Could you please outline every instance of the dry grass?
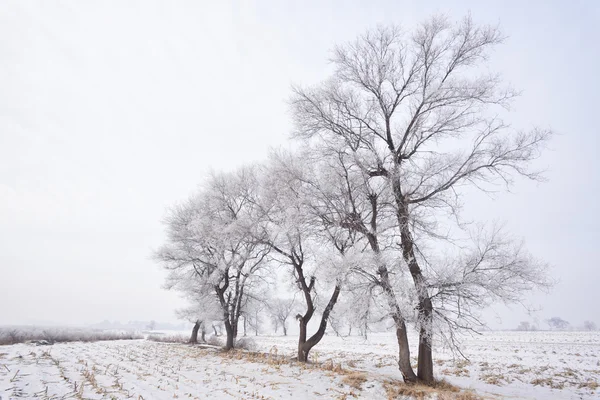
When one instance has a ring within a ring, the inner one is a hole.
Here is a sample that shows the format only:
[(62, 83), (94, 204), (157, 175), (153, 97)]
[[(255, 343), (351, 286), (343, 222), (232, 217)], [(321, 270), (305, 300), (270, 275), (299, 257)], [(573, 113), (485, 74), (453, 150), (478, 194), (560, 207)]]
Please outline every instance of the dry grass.
[(421, 400), (432, 398), (436, 398), (439, 400), (476, 400), (483, 399), (471, 391), (462, 391), (457, 387), (444, 380), (437, 381), (431, 386), (418, 383), (414, 384), (409, 384), (396, 380), (388, 380), (384, 382), (384, 386), (388, 400), (391, 400), (405, 397), (409, 397)]
[(554, 389), (562, 389), (566, 386), (564, 381), (558, 381), (551, 378), (534, 378), (530, 383), (535, 386), (547, 386)]
[(347, 385), (358, 390), (362, 390), (362, 384), (367, 381), (367, 377), (366, 373), (362, 372), (349, 372), (343, 377), (342, 382)]
[(581, 383), (579, 386), (579, 388), (586, 388), (591, 390), (594, 391), (600, 387), (600, 384), (594, 380), (589, 380), (589, 381)]

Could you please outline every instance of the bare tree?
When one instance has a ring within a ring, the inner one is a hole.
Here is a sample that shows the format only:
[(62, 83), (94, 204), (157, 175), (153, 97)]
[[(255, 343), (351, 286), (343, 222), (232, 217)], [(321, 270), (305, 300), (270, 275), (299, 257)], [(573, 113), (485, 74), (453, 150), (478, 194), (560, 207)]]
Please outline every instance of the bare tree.
[[(306, 138), (319, 138), (323, 143), (340, 145), (373, 180), (383, 180), (392, 191), (402, 255), (396, 266), (407, 270), (412, 279), (417, 302), (419, 334), (418, 379), (425, 382), (433, 382), (432, 344), (435, 314), (429, 272), (438, 267), (429, 263), (427, 243), (437, 239), (449, 242), (449, 233), (438, 223), (439, 217), (451, 215), (453, 219), (459, 220), (462, 188), (469, 186), (486, 190), (493, 184), (511, 184), (516, 174), (537, 180), (539, 174), (528, 167), (550, 136), (550, 131), (538, 129), (528, 132), (515, 131), (498, 116), (516, 94), (503, 86), (499, 77), (480, 68), (489, 50), (503, 40), (496, 26), (476, 26), (468, 16), (457, 24), (450, 24), (444, 17), (434, 17), (419, 26), (412, 35), (406, 36), (396, 27), (381, 27), (368, 32), (353, 42), (335, 48), (332, 61), (335, 67), (334, 76), (317, 88), (296, 88), (292, 99), (297, 135)], [(414, 376), (403, 372), (405, 380), (414, 381)]]
[(189, 280), (196, 281), (197, 288), (205, 295), (213, 293), (218, 301), (227, 335), (225, 349), (233, 349), (238, 331), (238, 322), (243, 310), (244, 300), (252, 282), (266, 266), (265, 259), (269, 251), (268, 247), (255, 240), (256, 234), (252, 232), (255, 222), (252, 191), (255, 186), (254, 173), (251, 168), (243, 168), (230, 174), (214, 174), (206, 183), (202, 191), (185, 203), (172, 209), (165, 222), (168, 236), (167, 244), (156, 253), (156, 257), (169, 272), (167, 287), (180, 290), (189, 286)]
[(275, 298), (269, 302), (268, 309), (275, 326), (281, 326), (283, 331), (284, 336), (287, 336), (288, 322), (289, 317), (293, 314), (295, 307), (295, 297), (291, 298)]
[[(329, 260), (319, 259), (323, 248), (342, 254), (351, 242), (343, 235), (323, 231), (321, 222), (313, 211), (312, 197), (306, 195), (307, 183), (303, 177), (307, 169), (306, 163), (299, 158), (282, 153), (273, 155), (263, 174), (261, 205), (263, 211), (261, 236), (266, 244), (271, 248), (274, 260), (281, 265), (289, 268), (293, 284), (302, 294), (306, 308), (304, 312), (296, 315), (299, 325), (298, 360), (304, 362), (308, 361), (309, 352), (324, 337), (328, 319), (338, 299), (345, 276)], [(318, 275), (322, 275), (319, 283), (329, 289), (330, 294), (322, 312), (318, 329), (312, 336), (308, 336), (308, 324), (316, 312), (317, 285)]]
[[(253, 296), (247, 296), (246, 301), (246, 305), (244, 308), (244, 324), (249, 326), (254, 332), (254, 336), (258, 336), (261, 325), (263, 322), (262, 317), (263, 311), (268, 307), (266, 296)], [(244, 336), (246, 336), (246, 327), (244, 327)], [(256, 292), (257, 294), (260, 292)]]
[(206, 343), (206, 334), (208, 327), (213, 321), (221, 319), (221, 315), (220, 306), (214, 293), (204, 293), (202, 286), (198, 286), (195, 279), (187, 280), (186, 285), (180, 282), (179, 289), (190, 304), (187, 307), (177, 310), (176, 314), (178, 318), (186, 320), (194, 324), (191, 332), (189, 343), (194, 344), (198, 342), (198, 334), (200, 334), (200, 340)]

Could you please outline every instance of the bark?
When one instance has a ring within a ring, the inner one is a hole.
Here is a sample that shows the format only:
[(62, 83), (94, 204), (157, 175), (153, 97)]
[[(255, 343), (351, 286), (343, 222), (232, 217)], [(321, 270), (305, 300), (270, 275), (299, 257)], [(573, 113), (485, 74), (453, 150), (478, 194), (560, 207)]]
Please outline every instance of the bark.
[(189, 343), (196, 344), (198, 341), (198, 332), (200, 328), (201, 323), (200, 321), (196, 321), (193, 327)]
[(202, 325), (201, 330), (201, 341), (205, 343), (206, 341), (205, 337), (206, 335), (206, 330), (204, 326), (205, 325)]

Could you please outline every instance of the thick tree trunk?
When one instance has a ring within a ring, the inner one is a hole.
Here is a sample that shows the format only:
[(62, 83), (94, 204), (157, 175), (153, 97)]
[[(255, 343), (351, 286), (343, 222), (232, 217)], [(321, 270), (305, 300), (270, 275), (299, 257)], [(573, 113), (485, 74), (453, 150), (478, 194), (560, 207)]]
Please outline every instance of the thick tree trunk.
[(307, 325), (308, 321), (305, 321), (304, 317), (299, 315), (298, 314), (299, 324), (299, 331), (300, 329), (298, 344), (298, 361), (302, 362), (306, 362), (307, 361), (305, 355), (303, 351), (303, 346), (306, 341), (307, 331)]
[(193, 327), (190, 339), (189, 338), (189, 343), (196, 344), (197, 344), (198, 340), (198, 332), (200, 328), (200, 321), (196, 321)]
[(417, 378), (411, 365), (410, 354), (410, 350), (405, 321), (401, 313), (395, 297), (389, 286), (387, 290), (384, 288), (389, 305), (393, 311), (392, 317), (396, 327), (396, 335), (399, 348), (399, 355), (398, 366), (405, 382), (416, 382)]
[(234, 330), (232, 325), (229, 320), (225, 320), (224, 323), (225, 323), (226, 335), (226, 341), (225, 350), (230, 350), (234, 348), (234, 338), (235, 340)]
[(421, 319), (422, 317), (419, 342), (418, 365), (417, 377), (424, 382), (430, 383), (434, 381), (433, 371), (432, 348), (431, 336), (432, 332), (432, 308), (431, 299), (426, 298), (424, 304), (420, 305), (423, 310), (421, 313)]
[(414, 371), (411, 365), (409, 344), (407, 335), (407, 331), (405, 323), (403, 318), (397, 318), (394, 316), (396, 327), (396, 335), (399, 348), (399, 359), (398, 364), (402, 375), (405, 382), (416, 382), (418, 378), (414, 373)]

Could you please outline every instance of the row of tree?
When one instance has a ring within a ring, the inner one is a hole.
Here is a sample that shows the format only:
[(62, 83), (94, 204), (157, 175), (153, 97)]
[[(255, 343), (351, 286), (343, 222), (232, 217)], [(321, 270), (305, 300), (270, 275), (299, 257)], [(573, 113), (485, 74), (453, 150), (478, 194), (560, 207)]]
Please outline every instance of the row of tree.
[[(572, 329), (571, 324), (567, 321), (559, 317), (552, 317), (545, 321), (548, 326), (550, 330), (555, 330), (562, 331)], [(540, 329), (537, 324), (526, 321), (521, 321), (515, 330), (522, 331), (536, 331)], [(594, 321), (586, 320), (581, 327), (577, 328), (577, 330), (590, 331), (597, 331), (597, 326)]]
[[(260, 301), (279, 275), (301, 297), (303, 310), (298, 315), (298, 361), (307, 361), (312, 348), (321, 340), (340, 296), (347, 296), (354, 312), (366, 321), (369, 312), (381, 312), (394, 322), (398, 346), (399, 368), (405, 381), (433, 382), (432, 346), (434, 337), (456, 346), (456, 331), (482, 327), (477, 311), (495, 301), (518, 302), (527, 290), (548, 285), (545, 265), (532, 258), (520, 241), (513, 240), (501, 226), (467, 222), (462, 214), (468, 190), (496, 191), (510, 185), (517, 175), (537, 180), (540, 176), (531, 166), (551, 134), (548, 130), (517, 131), (501, 118), (516, 93), (486, 68), (487, 53), (503, 39), (496, 27), (475, 25), (469, 17), (455, 24), (436, 16), (419, 25), (412, 34), (404, 34), (398, 27), (379, 27), (332, 51), (333, 73), (325, 82), (312, 87), (294, 87), (291, 99), (297, 145), (294, 152), (273, 151), (266, 162), (211, 174), (189, 199), (171, 208), (165, 222), (168, 240), (155, 256), (169, 272), (167, 286), (185, 293), (192, 306), (185, 312), (200, 320), (218, 313), (227, 333), (226, 349), (234, 348), (240, 319), (253, 301)], [(417, 373), (412, 369), (407, 331), (413, 325), (419, 334)], [(316, 319), (316, 329), (309, 332), (309, 321)]]

